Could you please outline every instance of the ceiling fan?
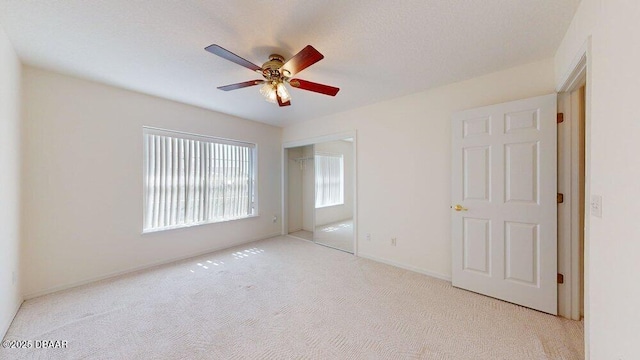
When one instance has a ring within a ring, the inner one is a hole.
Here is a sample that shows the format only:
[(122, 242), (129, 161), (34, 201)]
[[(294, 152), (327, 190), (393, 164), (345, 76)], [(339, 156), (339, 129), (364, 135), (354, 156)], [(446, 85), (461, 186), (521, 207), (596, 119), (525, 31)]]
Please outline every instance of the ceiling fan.
[(285, 85), (287, 83), (292, 87), (315, 92), (331, 96), (335, 96), (340, 89), (335, 87), (330, 86), (295, 78), (293, 76), (310, 66), (324, 58), (324, 56), (309, 44), (285, 63), (283, 56), (276, 54), (269, 55), (269, 60), (260, 67), (241, 57), (215, 44), (205, 47), (205, 50), (218, 56), (254, 71), (262, 75), (264, 79), (252, 80), (218, 87), (218, 89), (225, 91), (229, 91), (251, 86), (263, 84), (260, 93), (264, 96), (267, 101), (278, 104), (282, 107), (291, 105), (291, 97)]

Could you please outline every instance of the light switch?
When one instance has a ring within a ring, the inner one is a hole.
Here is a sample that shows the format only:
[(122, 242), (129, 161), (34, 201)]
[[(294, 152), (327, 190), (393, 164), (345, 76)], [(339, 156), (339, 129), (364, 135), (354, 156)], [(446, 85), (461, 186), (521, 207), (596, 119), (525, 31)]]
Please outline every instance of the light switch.
[(601, 218), (602, 216), (602, 196), (598, 195), (593, 195), (591, 196), (590, 207), (591, 215)]

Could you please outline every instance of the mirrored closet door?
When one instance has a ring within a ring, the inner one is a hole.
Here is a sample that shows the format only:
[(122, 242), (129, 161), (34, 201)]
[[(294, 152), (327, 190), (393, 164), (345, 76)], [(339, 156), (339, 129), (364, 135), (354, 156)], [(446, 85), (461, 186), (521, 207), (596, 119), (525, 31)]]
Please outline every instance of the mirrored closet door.
[(314, 229), (314, 242), (348, 252), (354, 253), (354, 228), (353, 224), (354, 202), (354, 168), (353, 139), (347, 139), (318, 143), (314, 147), (315, 212)]

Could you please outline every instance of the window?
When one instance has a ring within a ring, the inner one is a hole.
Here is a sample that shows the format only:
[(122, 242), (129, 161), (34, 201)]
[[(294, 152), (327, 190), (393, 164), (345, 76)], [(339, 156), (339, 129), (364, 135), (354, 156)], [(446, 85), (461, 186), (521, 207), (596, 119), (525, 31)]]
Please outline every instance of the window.
[(315, 156), (316, 197), (315, 202), (315, 207), (318, 208), (344, 204), (344, 164), (343, 155), (338, 155), (322, 154), (316, 153)]
[(255, 215), (255, 172), (256, 144), (149, 128), (144, 128), (144, 174), (145, 198), (143, 231), (148, 232), (244, 218)]

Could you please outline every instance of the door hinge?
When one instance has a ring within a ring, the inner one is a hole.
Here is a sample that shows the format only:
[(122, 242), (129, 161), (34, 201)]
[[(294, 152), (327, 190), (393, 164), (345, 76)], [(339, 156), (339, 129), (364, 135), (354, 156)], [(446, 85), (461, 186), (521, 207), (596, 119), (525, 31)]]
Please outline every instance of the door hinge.
[(563, 122), (564, 120), (564, 114), (562, 113), (557, 113), (557, 122), (558, 124)]
[(564, 201), (564, 197), (562, 193), (557, 193), (557, 203), (563, 203)]
[(557, 283), (560, 284), (564, 284), (564, 275), (559, 273), (557, 275)]

